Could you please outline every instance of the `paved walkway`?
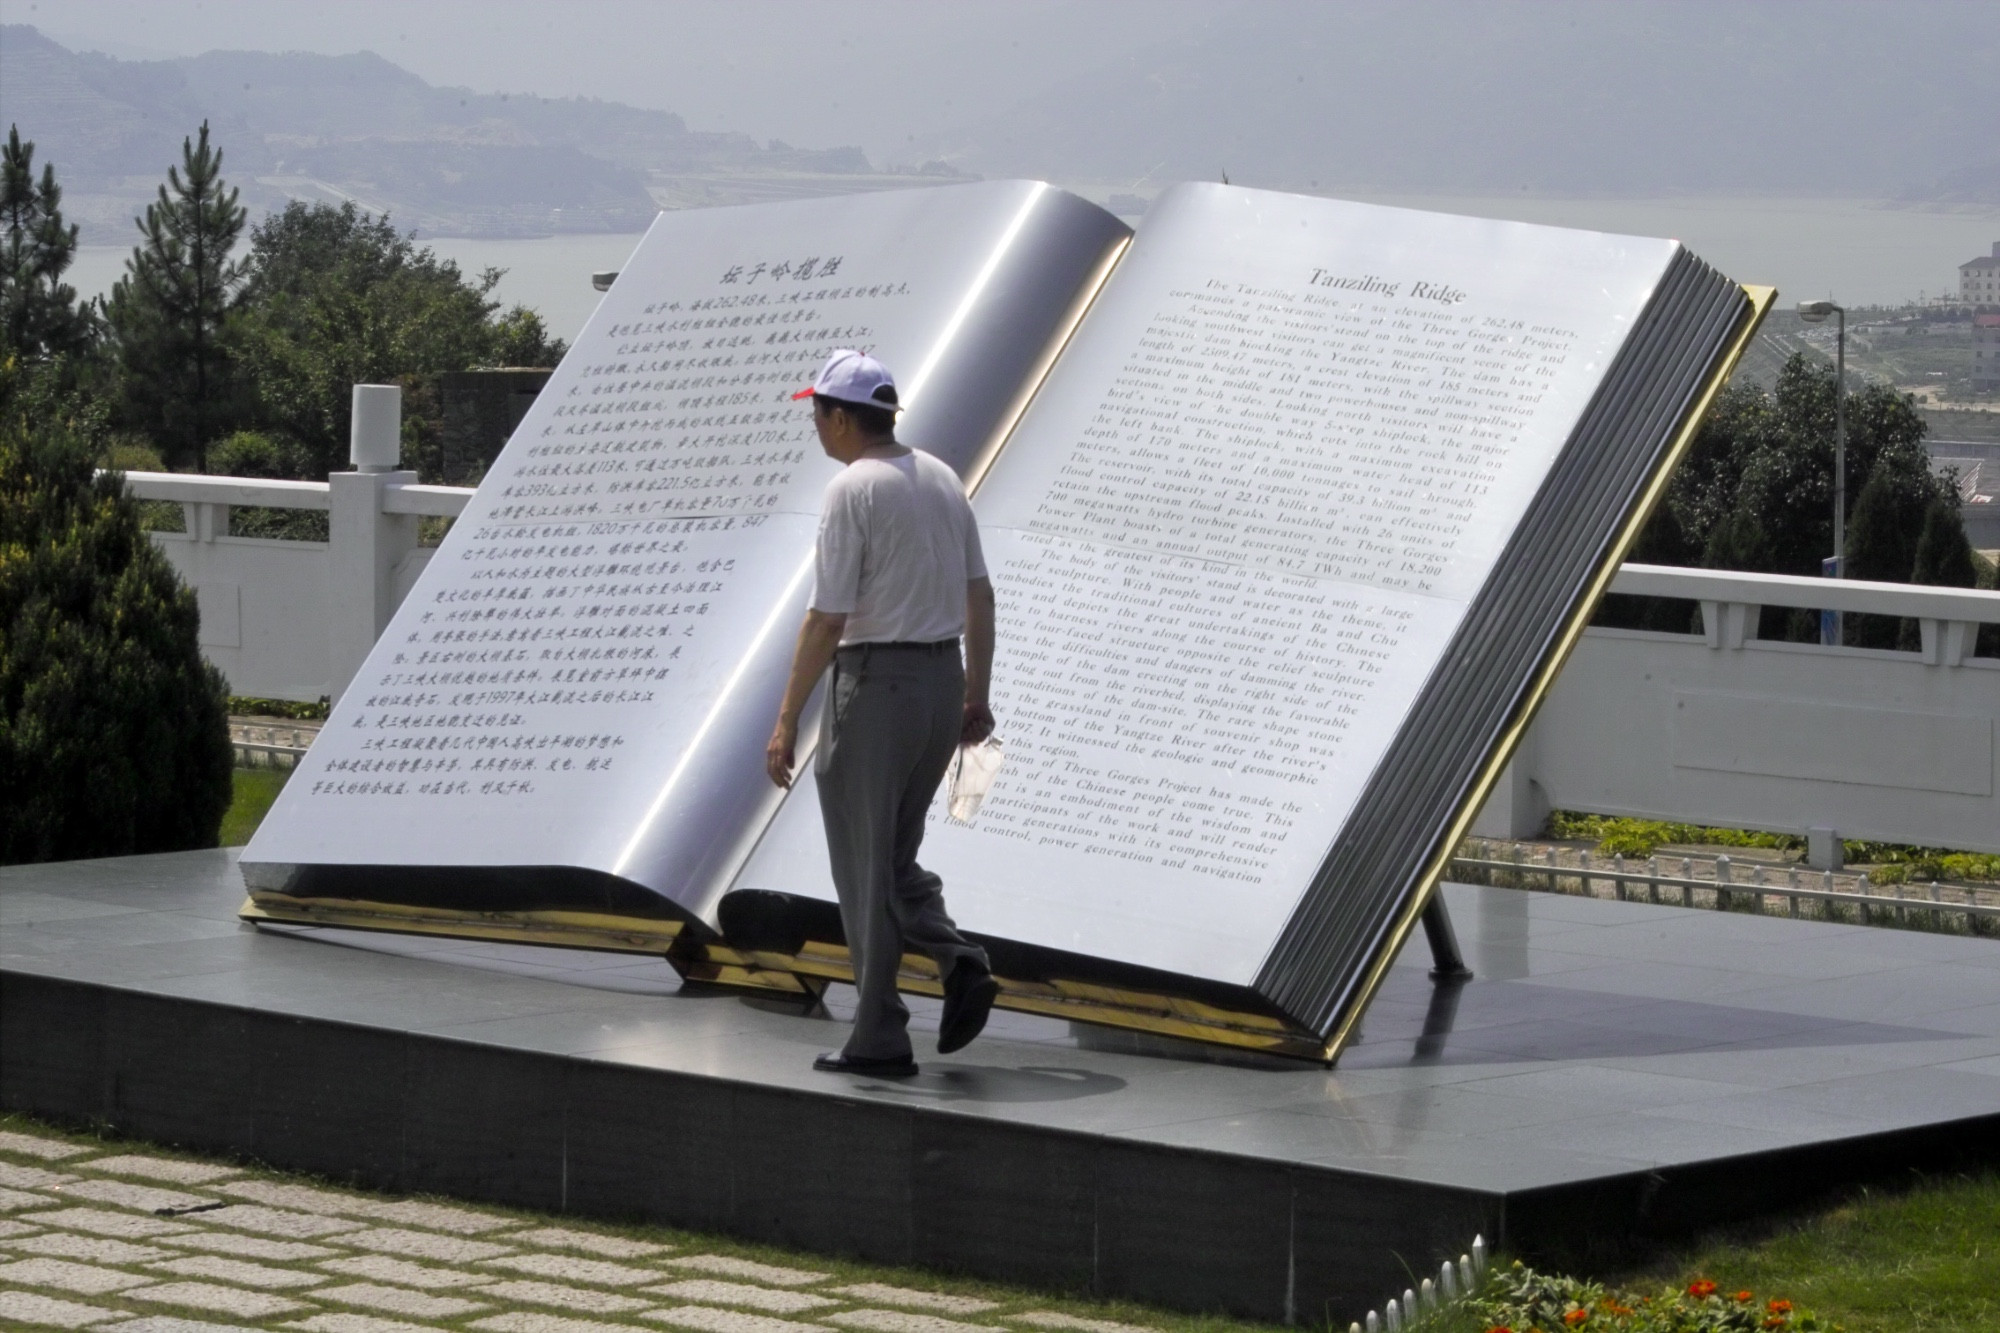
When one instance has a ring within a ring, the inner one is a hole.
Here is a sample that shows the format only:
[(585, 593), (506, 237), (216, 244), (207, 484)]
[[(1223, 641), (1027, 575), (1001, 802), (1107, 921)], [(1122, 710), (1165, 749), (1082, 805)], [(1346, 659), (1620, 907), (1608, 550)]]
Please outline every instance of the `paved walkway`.
[(442, 1328), (497, 1333), (627, 1333), (634, 1328), (705, 1333), (1156, 1333), (1150, 1329), (1041, 1307), (1046, 1297), (956, 1294), (855, 1279), (853, 1266), (797, 1267), (456, 1205), (348, 1193), (262, 1177), (228, 1165), (93, 1146), (19, 1129), (0, 1131), (0, 1326), (108, 1330), (124, 1333), (231, 1333), (250, 1328), (325, 1333), (415, 1333)]

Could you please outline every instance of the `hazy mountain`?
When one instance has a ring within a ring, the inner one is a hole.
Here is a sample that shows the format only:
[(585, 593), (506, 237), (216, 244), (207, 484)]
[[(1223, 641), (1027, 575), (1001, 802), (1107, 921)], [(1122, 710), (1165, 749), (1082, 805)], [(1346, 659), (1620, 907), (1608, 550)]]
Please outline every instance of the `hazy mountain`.
[(858, 148), (801, 151), (738, 134), (690, 132), (679, 115), (587, 99), (551, 99), (436, 87), (371, 52), (337, 56), (298, 53), (218, 52), (169, 61), (126, 61), (68, 50), (27, 26), (0, 27), (0, 122), (15, 124), (37, 145), (37, 162), (53, 162), (90, 241), (127, 239), (133, 216), (179, 157), (180, 143), (206, 118), (225, 155), (226, 174), (258, 212), (291, 198), (356, 200), (431, 234), (523, 234), (642, 230), (680, 175), (853, 177), (864, 188), (873, 169)]

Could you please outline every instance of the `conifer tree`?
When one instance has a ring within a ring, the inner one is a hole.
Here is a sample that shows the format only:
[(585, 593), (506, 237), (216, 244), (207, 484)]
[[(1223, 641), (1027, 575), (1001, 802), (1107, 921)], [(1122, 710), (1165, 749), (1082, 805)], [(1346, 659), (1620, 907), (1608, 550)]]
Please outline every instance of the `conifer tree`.
[[(1971, 544), (1964, 531), (1959, 494), (1948, 486), (1941, 486), (1926, 510), (1922, 528), (1916, 543), (1914, 563), (1910, 576), (1911, 583), (1938, 586), (1977, 587), (1978, 575)], [(1900, 632), (1900, 647), (1913, 651), (1921, 648), (1921, 629), (1914, 619), (1905, 619)]]
[[(1855, 502), (1846, 532), (1844, 574), (1850, 579), (1907, 583), (1915, 564), (1918, 539), (1937, 488), (1927, 473), (1877, 464)], [(1892, 617), (1857, 614), (1846, 616), (1846, 641), (1853, 647), (1895, 648), (1900, 638), (1898, 622)]]
[(1912, 583), (1973, 588), (1977, 585), (1977, 572), (1970, 542), (1965, 533), (1958, 493), (1941, 485), (1925, 512), (1923, 525), (1916, 544), (1914, 563), (1910, 578)]
[(247, 216), (236, 190), (222, 181), (222, 152), (210, 145), (208, 122), (202, 122), (197, 143), (184, 139), (182, 160), (138, 224), (143, 239), (128, 261), (126, 276), (115, 286), (106, 312), (117, 344), (121, 373), (120, 414), (125, 424), (152, 436), (169, 463), (192, 461), (203, 471), (210, 437), (226, 430), (233, 389), (226, 332), (232, 296), (242, 271), (229, 260)]
[(75, 289), (60, 280), (73, 261), (78, 241), (78, 228), (63, 221), (60, 190), (52, 165), (45, 164), (38, 185), (33, 168), (34, 142), (22, 140), (14, 125), (0, 154), (0, 360), (28, 364), (45, 362), (85, 352), (93, 339), (94, 323), (88, 305), (79, 306)]
[(137, 505), (125, 492), (122, 478), (93, 469), (102, 441), (53, 413), (0, 413), (0, 864), (213, 847), (232, 793), (233, 752), (227, 729), (225, 682), (199, 651), (196, 598), (140, 526)]

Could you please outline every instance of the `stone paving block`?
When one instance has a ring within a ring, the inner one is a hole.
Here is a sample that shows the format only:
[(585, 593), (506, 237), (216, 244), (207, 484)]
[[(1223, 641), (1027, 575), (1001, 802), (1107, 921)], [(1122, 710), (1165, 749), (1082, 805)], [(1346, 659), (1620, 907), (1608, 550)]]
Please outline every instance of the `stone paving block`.
[(466, 1235), (478, 1235), (519, 1224), (515, 1219), (415, 1200), (393, 1201), (364, 1200), (354, 1212), (358, 1215), (428, 1229)]
[(722, 1255), (703, 1254), (663, 1260), (668, 1266), (745, 1279), (778, 1286), (802, 1286), (825, 1280), (830, 1273), (775, 1266)]
[(120, 1333), (258, 1333), (246, 1325), (229, 1324), (167, 1316), (146, 1316), (117, 1324)]
[(204, 1224), (220, 1225), (268, 1236), (279, 1236), (294, 1239), (311, 1239), (361, 1230), (365, 1224), (349, 1220), (316, 1214), (292, 1211), (250, 1204), (228, 1206), (198, 1215)]
[(94, 1148), (10, 1131), (0, 1131), (0, 1151), (35, 1157), (44, 1160), (63, 1160), (98, 1151)]
[(421, 1265), (382, 1254), (369, 1254), (329, 1260), (318, 1265), (322, 1270), (344, 1276), (398, 1284), (426, 1290), (440, 1290), (479, 1285), (493, 1281), (491, 1275)]
[(300, 1302), (265, 1292), (251, 1291), (199, 1282), (177, 1282), (131, 1289), (121, 1294), (125, 1299), (192, 1309), (212, 1311), (241, 1318), (261, 1319), (309, 1308)]
[(0, 1264), (0, 1284), (47, 1287), (87, 1295), (99, 1295), (141, 1285), (149, 1280), (114, 1269), (53, 1258), (38, 1257)]
[(379, 1228), (353, 1232), (341, 1237), (340, 1244), (377, 1252), (448, 1262), (472, 1262), (513, 1253), (510, 1247), (494, 1243), (399, 1229)]
[(216, 1191), (230, 1196), (277, 1207), (323, 1214), (356, 1214), (357, 1206), (370, 1202), (360, 1196), (340, 1193), (301, 1185), (261, 1180), (241, 1180), (218, 1185)]
[(1159, 1333), (1153, 1328), (1114, 1321), (1091, 1319), (1053, 1311), (1031, 1311), (1008, 1316), (1008, 1322), (1028, 1325), (1039, 1328), (1070, 1331), (1074, 1333)]
[[(240, 1170), (232, 1166), (176, 1160), (140, 1154), (126, 1154), (96, 1159), (87, 1164), (89, 1171), (131, 1176), (188, 1185), (198, 1185), (240, 1174)], [(173, 1322), (165, 1319), (155, 1319), (156, 1323)]]
[(508, 1234), (506, 1239), (513, 1244), (543, 1248), (572, 1249), (609, 1258), (642, 1258), (673, 1252), (672, 1246), (556, 1227), (545, 1227)]
[(34, 1234), (40, 1229), (27, 1223), (8, 1220), (0, 1220), (0, 1240)]
[(511, 1312), (474, 1321), (468, 1326), (483, 1333), (631, 1333), (631, 1326), (624, 1324), (615, 1325), (531, 1312)]
[(706, 1333), (823, 1333), (824, 1326), (732, 1310), (690, 1305), (671, 1307), (643, 1313), (640, 1317)]
[(204, 1231), (189, 1232), (164, 1238), (165, 1243), (178, 1247), (245, 1258), (285, 1262), (295, 1262), (334, 1257), (341, 1252), (333, 1248), (296, 1241), (281, 1241), (229, 1231)]
[(76, 1198), (149, 1212), (195, 1208), (220, 1202), (212, 1196), (193, 1194), (112, 1180), (82, 1180), (75, 1183), (61, 1186), (59, 1192), (65, 1197)]
[(41, 1167), (24, 1165), (0, 1160), (0, 1186), (23, 1190), (43, 1189), (80, 1179), (76, 1175), (51, 1171)]
[(25, 1216), (22, 1220), (37, 1223), (44, 1226), (130, 1239), (159, 1237), (189, 1232), (194, 1229), (186, 1224), (152, 1217), (84, 1207), (74, 1207)]
[(316, 1290), (313, 1294), (315, 1300), (360, 1306), (416, 1318), (454, 1318), (491, 1309), (490, 1305), (456, 1297), (436, 1295), (394, 1287), (365, 1283)]
[(849, 1328), (867, 1330), (871, 1333), (992, 1333), (988, 1326), (965, 1323), (927, 1314), (875, 1309), (862, 1309), (833, 1314), (826, 1317), (828, 1321)]
[(632, 1286), (656, 1280), (662, 1275), (656, 1270), (639, 1268), (602, 1261), (555, 1254), (519, 1254), (492, 1260), (485, 1266), (503, 1268), (539, 1277), (604, 1286)]
[(307, 1333), (434, 1333), (433, 1327), (349, 1312), (330, 1312), (282, 1325), (286, 1329), (303, 1330)]
[(305, 1288), (325, 1283), (328, 1279), (320, 1274), (285, 1268), (279, 1268), (213, 1255), (192, 1255), (149, 1265), (156, 1270), (183, 1277), (207, 1278), (265, 1290), (285, 1290)]
[(682, 1281), (645, 1288), (648, 1293), (672, 1299), (714, 1305), (738, 1305), (781, 1314), (795, 1314), (841, 1304), (837, 1299), (796, 1290), (775, 1289), (710, 1279), (688, 1279)]
[(172, 1257), (172, 1251), (108, 1238), (79, 1235), (65, 1232), (46, 1232), (34, 1236), (6, 1241), (7, 1247), (18, 1252), (115, 1265), (140, 1263)]
[(951, 1314), (970, 1315), (998, 1308), (999, 1303), (983, 1299), (896, 1287), (883, 1284), (869, 1283), (831, 1289), (832, 1293), (863, 1303), (902, 1306)]
[(37, 1206), (45, 1206), (52, 1201), (48, 1196), (0, 1187), (0, 1212), (15, 1212)]
[(610, 1292), (525, 1280), (507, 1280), (481, 1288), (480, 1295), (491, 1300), (542, 1305), (600, 1314), (628, 1313), (648, 1307), (653, 1302)]
[(123, 1312), (57, 1299), (34, 1293), (9, 1289), (0, 1289), (0, 1322), (10, 1325), (19, 1324), (64, 1328), (78, 1328), (87, 1327), (123, 1317)]

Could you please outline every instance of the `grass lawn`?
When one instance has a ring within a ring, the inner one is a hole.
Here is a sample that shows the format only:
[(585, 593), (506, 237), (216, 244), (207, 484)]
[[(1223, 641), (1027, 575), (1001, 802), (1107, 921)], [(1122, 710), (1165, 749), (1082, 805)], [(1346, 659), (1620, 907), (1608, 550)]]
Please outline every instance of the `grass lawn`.
[(290, 770), (274, 768), (238, 768), (233, 775), (233, 799), (221, 825), (220, 842), (221, 846), (238, 846), (246, 844), (275, 800), (290, 775)]
[[(1712, 1235), (1689, 1246), (1662, 1251), (1628, 1268), (1578, 1275), (1601, 1286), (1595, 1293), (1574, 1293), (1532, 1316), (1516, 1305), (1485, 1312), (1456, 1308), (1415, 1326), (1417, 1333), (1482, 1333), (1504, 1326), (1510, 1333), (1682, 1329), (1792, 1329), (1809, 1311), (1819, 1328), (1854, 1333), (1992, 1333), (2000, 1328), (2000, 1174), (1917, 1180), (1904, 1190), (1863, 1189), (1828, 1209)], [(1694, 1288), (1714, 1295), (1691, 1303), (1712, 1312), (1702, 1323), (1662, 1319), (1659, 1308)], [(1562, 1318), (1580, 1299), (1588, 1317)]]
[(1927, 1181), (1905, 1191), (1862, 1191), (1842, 1205), (1758, 1234), (1715, 1239), (1638, 1272), (1616, 1274), (1616, 1285), (1645, 1289), (1707, 1278), (1729, 1291), (1747, 1287), (1763, 1298), (1782, 1295), (1855, 1333), (1989, 1333), (2000, 1328), (2000, 1173)]

